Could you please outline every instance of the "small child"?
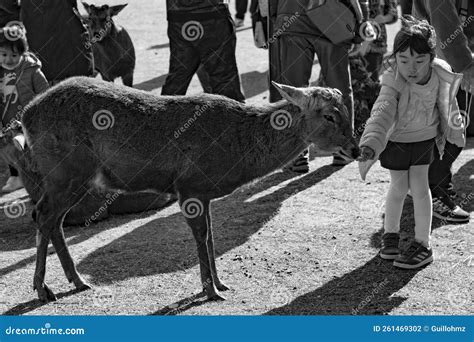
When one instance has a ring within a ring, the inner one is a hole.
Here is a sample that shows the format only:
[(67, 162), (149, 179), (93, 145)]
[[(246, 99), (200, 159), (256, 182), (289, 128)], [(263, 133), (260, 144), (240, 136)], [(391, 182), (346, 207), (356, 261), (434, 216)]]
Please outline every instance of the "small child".
[[(1, 94), (2, 100), (0, 105), (2, 115), (1, 119), (2, 127), (8, 127), (16, 120), (20, 120), (23, 108), (38, 94), (42, 92), (48, 88), (48, 83), (44, 75), (41, 70), (41, 63), (36, 56), (28, 51), (28, 46), (25, 34), (26, 32), (22, 25), (12, 25), (0, 29), (0, 62), (1, 66), (0, 71)], [(10, 175), (5, 186), (1, 190), (4, 192), (10, 192), (23, 187), (23, 184), (19, 176), (18, 172), (13, 165), (9, 165)]]
[[(395, 60), (383, 75), (381, 91), (373, 108), (360, 142), (362, 163), (379, 158), (382, 166), (390, 170), (391, 181), (386, 200), (384, 226), (380, 256), (384, 259), (394, 260), (394, 266), (406, 269), (418, 268), (433, 261), (433, 255), (430, 243), (432, 212), (432, 201), (428, 181), (428, 168), (434, 157), (434, 145), (436, 144), (442, 156), (446, 140), (461, 147), (465, 145), (464, 127), (458, 120), (459, 111), (455, 96), (463, 75), (453, 73), (447, 63), (435, 57), (436, 34), (432, 26), (427, 23), (408, 16), (402, 19), (402, 27), (395, 37), (393, 53)], [(399, 251), (400, 223), (403, 205), (408, 190), (410, 190), (414, 205), (415, 227), (415, 238), (406, 250)]]

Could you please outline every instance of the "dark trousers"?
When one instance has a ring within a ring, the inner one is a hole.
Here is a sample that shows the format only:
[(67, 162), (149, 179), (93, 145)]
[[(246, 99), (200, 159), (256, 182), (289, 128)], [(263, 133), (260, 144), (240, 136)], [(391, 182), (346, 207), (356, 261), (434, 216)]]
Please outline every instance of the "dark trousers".
[[(454, 194), (452, 179), (452, 173), (451, 171), (452, 165), (463, 149), (447, 141), (446, 144), (442, 160), (439, 159), (439, 152), (437, 148), (435, 148), (435, 160), (430, 164), (429, 171), (429, 183), (433, 198), (434, 197), (440, 197), (450, 201), (449, 196), (450, 195)], [(465, 110), (465, 92), (460, 89), (457, 94), (457, 99), (460, 110)]]
[(236, 0), (236, 13), (235, 17), (238, 19), (244, 19), (248, 6), (248, 0)]
[(190, 22), (168, 22), (168, 35), (170, 42), (170, 63), (169, 72), (162, 90), (162, 95), (185, 95), (191, 80), (200, 65), (208, 76), (210, 92), (223, 95), (241, 102), (245, 99), (240, 87), (240, 81), (235, 57), (236, 39), (235, 31), (232, 19), (230, 16), (198, 22), (194, 31), (182, 27)]
[(413, 2), (413, 0), (400, 0), (400, 3), (402, 15), (412, 14)]
[(18, 170), (11, 165), (9, 165), (9, 169), (11, 177), (18, 177), (19, 175)]
[(279, 38), (280, 53), (279, 53), (281, 68), (279, 80), (277, 82), (298, 87), (308, 87), (315, 55), (317, 55), (321, 68), (321, 72), (325, 80), (328, 87), (337, 88), (342, 92), (345, 104), (349, 112), (351, 123), (351, 127), (353, 127), (354, 118), (353, 98), (348, 54), (349, 44), (341, 44), (335, 45), (323, 38), (309, 38), (301, 36), (283, 35)]
[(371, 78), (373, 81), (378, 82), (379, 76), (379, 71), (382, 65), (383, 61), (383, 54), (379, 53), (375, 53), (369, 52), (364, 57), (365, 61), (366, 60), (367, 64), (366, 68), (369, 73), (371, 73)]

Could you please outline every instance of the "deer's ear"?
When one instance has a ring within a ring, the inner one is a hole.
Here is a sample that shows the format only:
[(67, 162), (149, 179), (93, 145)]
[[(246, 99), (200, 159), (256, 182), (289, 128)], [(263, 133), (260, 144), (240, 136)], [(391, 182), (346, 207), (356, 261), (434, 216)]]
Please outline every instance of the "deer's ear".
[(90, 13), (90, 5), (85, 2), (82, 2), (83, 7), (85, 8), (86, 12)]
[(305, 108), (307, 106), (308, 100), (307, 102), (307, 97), (303, 91), (301, 89), (290, 86), (285, 85), (276, 83), (277, 82), (272, 81), (273, 86), (276, 88), (283, 98), (296, 105), (301, 108)]
[(124, 5), (119, 5), (111, 6), (110, 9), (110, 16), (114, 16), (121, 12), (128, 4), (122, 4)]

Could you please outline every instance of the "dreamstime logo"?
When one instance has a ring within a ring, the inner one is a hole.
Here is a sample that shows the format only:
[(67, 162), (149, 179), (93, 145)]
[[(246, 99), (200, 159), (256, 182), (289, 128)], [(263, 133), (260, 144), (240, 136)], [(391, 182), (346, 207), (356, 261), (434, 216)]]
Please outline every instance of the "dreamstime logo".
[(359, 30), (359, 34), (362, 39), (369, 42), (374, 40), (376, 39), (380, 36), (381, 32), (381, 28), (380, 26), (377, 22), (373, 21), (365, 21), (360, 25)]
[(468, 123), (469, 117), (466, 111), (462, 110), (458, 110), (451, 112), (448, 119), (448, 126), (455, 130), (459, 130), (463, 129), (468, 126), (469, 122)]
[(448, 293), (448, 299), (450, 303), (453, 307), (460, 307), (468, 305), (471, 303), (471, 297), (470, 288), (471, 287), (467, 286), (466, 287), (453, 289)]
[(272, 127), (277, 130), (283, 130), (291, 126), (292, 122), (292, 117), (290, 113), (288, 111), (284, 110), (278, 110), (274, 112), (273, 112), (270, 117), (270, 122)]
[(26, 206), (24, 202), (16, 201), (12, 201), (14, 202), (9, 203), (4, 206), (4, 212), (7, 218), (15, 219), (25, 215), (26, 211)]
[(93, 301), (94, 305), (100, 307), (104, 305), (105, 304), (113, 302), (114, 298), (114, 294), (112, 290), (110, 288), (106, 287), (100, 287), (102, 288), (95, 289), (93, 295)]
[(103, 109), (100, 110), (94, 113), (92, 121), (95, 128), (99, 130), (105, 130), (110, 128), (114, 126), (115, 120), (114, 116), (110, 111)]
[(204, 29), (202, 25), (197, 21), (188, 21), (182, 26), (181, 33), (184, 39), (188, 41), (195, 41), (203, 37), (204, 31)]
[(199, 199), (193, 198), (189, 198), (183, 202), (181, 206), (181, 210), (183, 214), (186, 218), (192, 219), (202, 215), (204, 210), (203, 204)]
[(22, 22), (18, 21), (11, 21), (7, 23), (3, 29), (3, 33), (6, 39), (11, 41), (15, 41), (24, 38), (26, 34), (26, 30), (25, 27)]

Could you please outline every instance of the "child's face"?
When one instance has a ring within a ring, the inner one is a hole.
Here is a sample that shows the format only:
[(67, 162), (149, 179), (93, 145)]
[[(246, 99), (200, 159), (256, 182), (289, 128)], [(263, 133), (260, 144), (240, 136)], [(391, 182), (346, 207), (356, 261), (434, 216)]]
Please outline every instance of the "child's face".
[(408, 83), (414, 84), (418, 83), (423, 84), (427, 82), (430, 76), (431, 64), (431, 58), (430, 54), (419, 54), (409, 48), (404, 51), (396, 53), (396, 60), (398, 69), (402, 76), (406, 79)]
[(22, 55), (19, 52), (15, 51), (8, 47), (0, 47), (0, 62), (3, 67), (9, 70), (13, 70), (20, 63)]

